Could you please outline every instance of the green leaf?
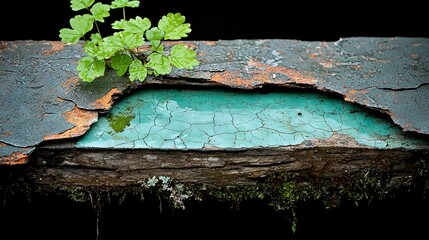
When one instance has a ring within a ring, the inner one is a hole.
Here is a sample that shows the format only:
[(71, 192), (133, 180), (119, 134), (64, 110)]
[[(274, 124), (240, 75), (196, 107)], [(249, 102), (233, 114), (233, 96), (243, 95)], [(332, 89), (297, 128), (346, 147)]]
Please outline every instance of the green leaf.
[(104, 59), (108, 59), (112, 57), (116, 52), (120, 50), (121, 49), (115, 49), (113, 48), (109, 45), (105, 44), (105, 42), (103, 42), (98, 46), (98, 50), (96, 53), (96, 57), (101, 60)]
[(199, 62), (196, 58), (196, 54), (194, 50), (189, 48), (188, 46), (182, 44), (178, 44), (173, 46), (170, 53), (170, 57), (172, 64), (176, 67), (180, 69), (191, 69), (195, 66), (199, 65)]
[(91, 82), (96, 78), (104, 75), (105, 69), (105, 64), (104, 60), (101, 60), (95, 59), (91, 57), (85, 57), (81, 59), (80, 59), (76, 68), (79, 73), (79, 77), (84, 81), (87, 82)]
[(87, 32), (91, 31), (93, 27), (94, 17), (88, 14), (84, 14), (86, 15), (78, 15), (73, 18), (69, 21), (72, 28), (72, 29), (68, 28), (64, 28), (60, 30), (60, 37), (63, 42), (68, 43), (72, 43), (74, 44), (78, 42), (80, 38), (84, 36)]
[(82, 35), (75, 30), (67, 28), (64, 28), (60, 30), (60, 37), (62, 42), (67, 43), (71, 43), (73, 44), (77, 43), (82, 36)]
[(146, 65), (146, 66), (151, 68), (154, 70), (155, 74), (155, 76), (168, 74), (171, 72), (172, 68), (170, 58), (159, 53), (155, 52), (148, 56), (149, 61)]
[(164, 34), (158, 27), (154, 27), (146, 31), (145, 35), (148, 40), (149, 40), (152, 46), (152, 50), (155, 51), (162, 52), (163, 50), (163, 46), (161, 45), (161, 41), (163, 38)]
[(109, 58), (113, 53), (107, 52), (101, 47), (101, 44), (103, 40), (101, 37), (101, 35), (97, 33), (93, 33), (95, 34), (91, 34), (91, 41), (86, 41), (84, 45), (84, 48), (87, 55), (98, 59), (101, 60)]
[(91, 42), (94, 42), (92, 43), (97, 44), (101, 42), (102, 40), (102, 36), (98, 33), (93, 33), (92, 35), (91, 33), (90, 39), (91, 37)]
[(116, 52), (117, 51), (122, 49), (123, 47), (124, 49), (124, 44), (121, 35), (122, 34), (118, 32), (116, 33), (113, 34), (115, 35), (109, 36), (105, 38), (104, 39), (103, 45), (106, 46), (106, 49), (110, 48), (111, 50)]
[(83, 47), (84, 47), (85, 52), (88, 56), (93, 57), (95, 58), (97, 55), (99, 51), (99, 48), (97, 44), (91, 41), (86, 41)]
[(143, 34), (135, 34), (124, 32), (124, 43), (128, 48), (126, 49), (133, 49), (138, 47), (144, 44), (144, 41)]
[(110, 16), (110, 6), (105, 4), (100, 3), (96, 3), (90, 10), (90, 11), (94, 17), (96, 21), (103, 22), (104, 22), (104, 18)]
[(116, 51), (123, 49), (133, 49), (138, 47), (144, 44), (144, 42), (142, 34), (135, 34), (127, 32), (115, 32), (113, 35), (105, 38), (106, 46), (115, 50)]
[(150, 28), (152, 29), (147, 30), (145, 34), (147, 39), (150, 41), (157, 40), (162, 40), (163, 38), (164, 33), (157, 27)]
[(94, 2), (96, 0), (71, 0), (71, 9), (74, 11), (78, 11), (80, 10), (89, 8)]
[(125, 31), (130, 33), (139, 34), (143, 35), (147, 29), (148, 30), (151, 26), (151, 23), (149, 19), (147, 18), (142, 19), (142, 18), (138, 16), (134, 19), (130, 19), (129, 21), (125, 21), (124, 25), (124, 29)]
[(131, 81), (138, 80), (141, 82), (142, 82), (146, 79), (147, 75), (147, 68), (143, 65), (141, 61), (137, 59), (134, 59), (129, 66), (129, 78)]
[(123, 19), (119, 20), (118, 20), (112, 23), (112, 28), (114, 29), (121, 30), (125, 29), (125, 24), (127, 21)]
[(119, 76), (123, 76), (126, 72), (129, 66), (132, 61), (131, 57), (127, 54), (115, 54), (111, 59), (111, 67), (117, 71), (117, 75)]
[(83, 35), (92, 30), (94, 21), (94, 17), (89, 14), (86, 14), (82, 15), (78, 15), (71, 19), (70, 20), (70, 24), (72, 28), (78, 31)]
[(122, 40), (118, 33), (114, 33), (114, 35), (106, 37), (105, 37), (103, 41), (100, 45), (102, 45), (106, 52), (115, 52), (124, 48), (124, 43), (123, 45)]
[(191, 32), (190, 24), (188, 23), (184, 23), (185, 21), (185, 16), (183, 16), (179, 13), (174, 14), (172, 13), (168, 13), (167, 16), (163, 16), (159, 22), (158, 25), (159, 29), (165, 32), (164, 39), (169, 40), (177, 40), (187, 36), (189, 35), (187, 34)]
[(112, 0), (111, 6), (113, 9), (120, 8), (129, 7), (136, 8), (138, 7), (140, 3), (139, 0), (131, 0), (133, 1), (125, 0), (114, 0), (113, 2)]
[(113, 36), (109, 36), (104, 38), (103, 40), (99, 45), (99, 51), (97, 54), (97, 58), (102, 59), (107, 59), (114, 55), (114, 53), (115, 53), (122, 50), (124, 47), (121, 43), (121, 41), (119, 37), (115, 36), (115, 33)]

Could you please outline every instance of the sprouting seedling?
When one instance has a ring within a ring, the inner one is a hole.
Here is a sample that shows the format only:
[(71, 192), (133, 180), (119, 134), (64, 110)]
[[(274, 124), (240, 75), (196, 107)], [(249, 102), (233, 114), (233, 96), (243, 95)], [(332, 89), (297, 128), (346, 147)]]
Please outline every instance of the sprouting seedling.
[[(60, 38), (63, 43), (76, 44), (83, 39), (86, 56), (80, 59), (76, 68), (81, 79), (86, 82), (91, 82), (97, 78), (103, 76), (107, 67), (115, 70), (118, 76), (128, 75), (130, 81), (144, 81), (148, 75), (158, 76), (171, 73), (173, 67), (181, 69), (191, 69), (199, 64), (194, 50), (187, 45), (176, 43), (167, 51), (162, 44), (164, 40), (178, 40), (187, 36), (191, 31), (190, 24), (185, 22), (185, 17), (178, 13), (169, 13), (160, 19), (157, 26), (152, 27), (149, 19), (138, 16), (134, 18), (126, 19), (126, 8), (138, 8), (141, 0), (113, 0), (110, 5), (101, 3), (94, 0), (71, 0), (71, 10), (76, 11), (87, 11), (82, 15), (77, 15), (70, 20), (70, 28), (64, 28), (60, 30)], [(122, 9), (122, 19), (114, 21), (111, 25), (114, 32), (111, 36), (102, 37), (98, 23), (105, 23), (105, 18), (109, 17), (111, 9)]]

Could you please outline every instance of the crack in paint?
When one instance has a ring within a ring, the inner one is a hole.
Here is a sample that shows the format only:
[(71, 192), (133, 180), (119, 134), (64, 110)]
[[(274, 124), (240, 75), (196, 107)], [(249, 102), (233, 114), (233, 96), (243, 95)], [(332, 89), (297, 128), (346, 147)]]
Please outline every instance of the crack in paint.
[(136, 117), (131, 120), (123, 132), (112, 131), (107, 118), (103, 117), (78, 141), (77, 148), (126, 148), (161, 149), (230, 149), (295, 146), (302, 144), (316, 144), (321, 141), (340, 145), (359, 146), (384, 149), (389, 148), (416, 148), (429, 146), (427, 141), (409, 136), (392, 123), (368, 112), (364, 109), (339, 99), (332, 99), (320, 93), (298, 92), (281, 93), (273, 92), (263, 94), (252, 92), (238, 92), (215, 90), (185, 90), (151, 89), (126, 97), (112, 107), (111, 114), (118, 114), (129, 111)]
[(416, 90), (421, 87), (424, 86), (429, 85), (429, 82), (424, 82), (426, 83), (421, 83), (414, 87), (402, 88), (393, 88), (379, 87), (376, 88), (383, 90), (398, 91), (415, 90)]

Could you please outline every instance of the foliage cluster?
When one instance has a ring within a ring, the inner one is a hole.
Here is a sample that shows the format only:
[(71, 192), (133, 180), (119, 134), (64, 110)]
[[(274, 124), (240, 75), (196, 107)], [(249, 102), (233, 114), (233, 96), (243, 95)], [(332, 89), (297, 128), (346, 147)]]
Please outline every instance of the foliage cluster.
[[(86, 82), (90, 82), (104, 75), (107, 67), (115, 70), (118, 76), (122, 76), (126, 74), (131, 81), (144, 81), (148, 75), (158, 76), (171, 73), (173, 67), (181, 69), (191, 69), (199, 64), (194, 50), (185, 44), (177, 43), (168, 49), (162, 43), (166, 40), (178, 40), (187, 36), (191, 31), (190, 24), (185, 22), (186, 18), (179, 13), (169, 13), (160, 19), (157, 26), (153, 26), (149, 19), (138, 16), (134, 18), (127, 19), (125, 13), (127, 8), (136, 8), (140, 6), (140, 0), (113, 0), (111, 4), (97, 3), (93, 0), (71, 0), (71, 10), (76, 11), (86, 11), (85, 14), (77, 15), (70, 19), (70, 28), (62, 28), (59, 35), (63, 43), (76, 44), (83, 39), (86, 56), (80, 59), (76, 68), (81, 79)], [(115, 9), (122, 9), (122, 19), (114, 21), (111, 25), (114, 33), (108, 36), (103, 36), (100, 30), (99, 23), (105, 23), (106, 18), (110, 16), (110, 11)]]

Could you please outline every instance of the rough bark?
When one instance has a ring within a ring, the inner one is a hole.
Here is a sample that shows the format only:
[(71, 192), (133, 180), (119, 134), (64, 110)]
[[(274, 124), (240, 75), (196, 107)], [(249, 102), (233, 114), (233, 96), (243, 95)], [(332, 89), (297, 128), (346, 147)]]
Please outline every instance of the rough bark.
[(421, 168), (421, 163), (427, 161), (428, 150), (412, 150), (396, 149), (384, 150), (359, 147), (342, 147), (326, 144), (322, 146), (311, 147), (269, 148), (238, 150), (182, 151), (145, 150), (137, 149), (118, 150), (108, 149), (95, 150), (74, 148), (69, 145), (47, 145), (36, 151), (29, 164), (29, 177), (38, 184), (47, 186), (102, 187), (110, 188), (132, 186), (136, 185), (140, 180), (144, 180), (154, 176), (167, 176), (185, 183), (200, 183), (223, 186), (230, 185), (252, 185), (257, 183), (267, 176), (277, 173), (294, 173), (306, 178), (321, 179), (333, 179), (352, 176), (356, 173), (366, 169), (386, 174), (399, 182), (408, 183), (411, 179)]

